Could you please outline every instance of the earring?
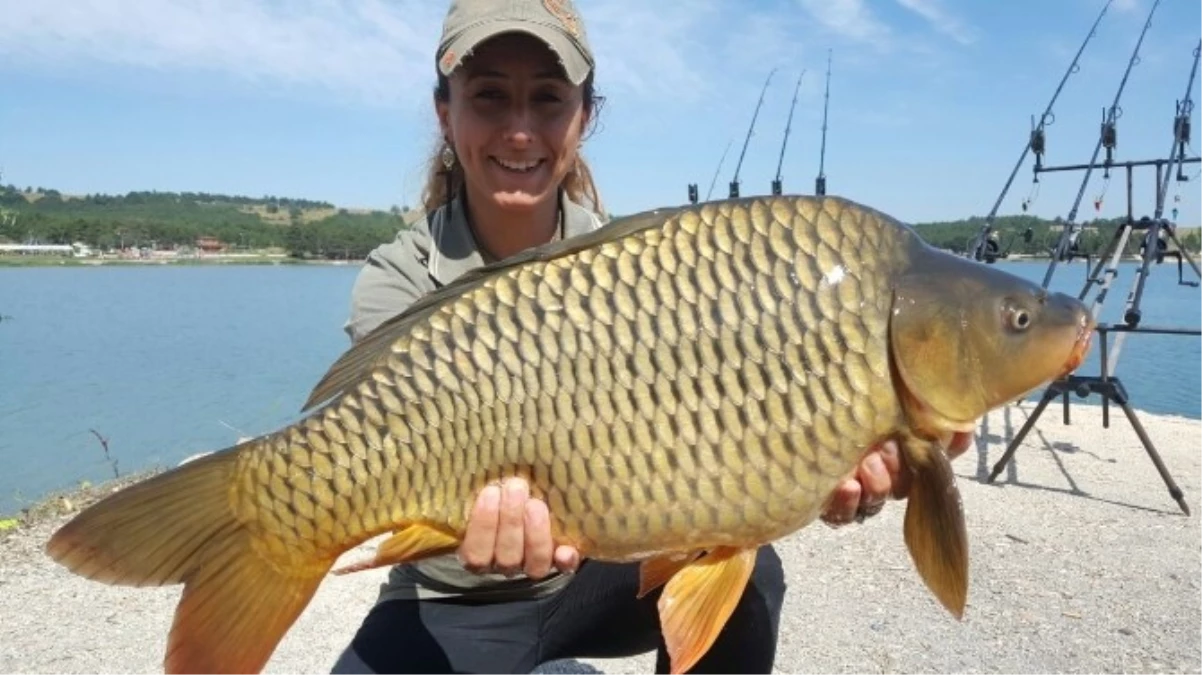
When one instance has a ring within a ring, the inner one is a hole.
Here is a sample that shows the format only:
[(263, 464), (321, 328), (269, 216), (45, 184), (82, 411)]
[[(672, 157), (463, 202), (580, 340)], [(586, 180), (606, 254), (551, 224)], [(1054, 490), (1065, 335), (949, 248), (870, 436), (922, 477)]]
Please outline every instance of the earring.
[(445, 182), (445, 201), (448, 207), (451, 205), (454, 185), (453, 176), (453, 167), (455, 163), (456, 157), (455, 153), (448, 139), (444, 145), (440, 158), (444, 168), (443, 174)]

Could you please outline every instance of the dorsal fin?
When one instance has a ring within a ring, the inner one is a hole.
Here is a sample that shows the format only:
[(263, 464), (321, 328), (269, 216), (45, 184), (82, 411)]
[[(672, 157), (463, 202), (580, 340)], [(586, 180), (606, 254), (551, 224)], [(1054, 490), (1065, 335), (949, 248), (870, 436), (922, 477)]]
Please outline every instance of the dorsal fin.
[(347, 391), (364, 378), (388, 352), (394, 341), (412, 329), (413, 325), (425, 319), (447, 303), (453, 301), (492, 278), (529, 263), (548, 261), (661, 225), (671, 216), (680, 212), (683, 208), (661, 208), (617, 219), (599, 228), (583, 234), (531, 248), (501, 261), (482, 266), (465, 273), (453, 281), (421, 297), (404, 311), (384, 322), (338, 358), (317, 384), (302, 408), (302, 412), (308, 411), (318, 404)]

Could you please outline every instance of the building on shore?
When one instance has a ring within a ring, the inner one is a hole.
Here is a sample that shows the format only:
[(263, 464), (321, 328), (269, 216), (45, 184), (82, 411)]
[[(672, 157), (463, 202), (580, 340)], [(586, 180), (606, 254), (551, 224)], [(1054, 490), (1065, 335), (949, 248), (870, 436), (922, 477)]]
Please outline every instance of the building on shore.
[(83, 257), (93, 256), (93, 249), (83, 242), (77, 242), (73, 244), (18, 244), (0, 243), (0, 255), (37, 255)]

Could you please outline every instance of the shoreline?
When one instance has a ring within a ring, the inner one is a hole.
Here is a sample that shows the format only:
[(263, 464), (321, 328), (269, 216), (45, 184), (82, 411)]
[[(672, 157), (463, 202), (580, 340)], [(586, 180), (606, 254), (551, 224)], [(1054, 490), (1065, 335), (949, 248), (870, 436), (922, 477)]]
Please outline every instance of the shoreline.
[(358, 265), (362, 264), (362, 260), (312, 259), (300, 259), (287, 256), (261, 255), (263, 256), (216, 256), (201, 258), (113, 259), (79, 258), (60, 258), (0, 256), (0, 268), (89, 267), (134, 266), (226, 266), (249, 265), (263, 266), (268, 265), (310, 265), (333, 266)]
[(73, 514), (113, 493), (147, 479), (165, 470), (165, 468), (156, 466), (133, 472), (97, 483), (81, 480), (74, 487), (55, 490), (38, 497), (28, 506), (14, 513), (0, 513), (0, 548), (3, 548), (6, 537), (18, 530), (33, 528), (66, 515)]
[[(776, 672), (1198, 672), (1202, 666), (1197, 640), (1202, 628), (1198, 604), (1202, 564), (1198, 515), (1202, 510), (1202, 459), (1196, 451), (1202, 420), (1137, 412), (1195, 516), (1182, 515), (1132, 429), (1120, 421), (1103, 430), (1099, 405), (1077, 408), (1068, 427), (1057, 416), (1044, 415), (994, 484), (984, 478), (1035, 408), (1028, 402), (993, 411), (977, 429), (975, 446), (953, 464), (967, 521), (972, 562), (969, 603), (962, 621), (951, 618), (928, 593), (913, 568), (901, 534), (905, 503), (893, 502), (862, 524), (833, 529), (816, 523), (776, 542), (787, 585), (775, 668)], [(18, 529), (0, 534), (0, 673), (158, 672), (181, 587), (141, 588), (110, 586), (74, 576), (45, 556), (44, 542), (71, 513), (48, 509)], [(375, 600), (387, 569), (328, 577), (278, 647), (264, 672), (328, 672)], [(564, 660), (541, 665), (541, 673), (639, 673), (654, 669), (654, 653), (625, 658)], [(359, 561), (375, 553), (374, 539), (348, 551), (339, 563)], [(100, 484), (81, 500), (102, 494), (112, 485)]]

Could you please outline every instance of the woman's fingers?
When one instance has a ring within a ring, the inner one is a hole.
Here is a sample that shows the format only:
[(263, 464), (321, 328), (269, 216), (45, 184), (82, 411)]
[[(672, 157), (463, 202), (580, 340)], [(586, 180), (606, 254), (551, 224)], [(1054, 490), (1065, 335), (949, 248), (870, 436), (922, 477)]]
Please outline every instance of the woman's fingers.
[(580, 556), (578, 551), (573, 547), (565, 545), (561, 545), (556, 548), (554, 554), (554, 565), (560, 572), (569, 573), (573, 573), (579, 568), (580, 562)]
[(860, 501), (862, 488), (860, 482), (854, 477), (844, 481), (837, 487), (821, 517), (823, 521), (832, 526), (837, 527), (849, 523), (853, 520)]
[(550, 574), (553, 561), (554, 545), (552, 540), (549, 513), (544, 501), (536, 499), (531, 499), (525, 503), (525, 545), (523, 569), (526, 575), (532, 579), (538, 580)]
[[(880, 511), (888, 498), (905, 499), (909, 494), (912, 478), (896, 442), (889, 440), (871, 449), (861, 461), (853, 475), (838, 486), (822, 516), (822, 520), (835, 527), (874, 515)], [(946, 451), (950, 459), (954, 459), (968, 450), (972, 444), (973, 436), (971, 432), (956, 432), (949, 441)]]
[(466, 569), (478, 574), (488, 572), (493, 564), (493, 555), (495, 547), (501, 498), (501, 487), (497, 485), (488, 485), (481, 490), (468, 520), (464, 539), (459, 548), (459, 558)]
[(532, 579), (541, 579), (549, 574), (553, 566), (562, 571), (572, 572), (579, 566), (579, 554), (574, 548), (567, 546), (556, 547), (552, 537), (549, 510), (542, 500), (530, 498), (528, 482), (520, 478), (508, 478), (499, 485), (490, 485), (481, 490), (468, 520), (464, 540), (459, 549), (459, 555), (465, 569), (477, 573), (498, 573), (510, 576), (522, 572)]
[(519, 478), (510, 478), (503, 482), (499, 512), (493, 563), (496, 572), (507, 575), (513, 575), (522, 569), (525, 549), (526, 504), (529, 498), (529, 490), (527, 482)]

